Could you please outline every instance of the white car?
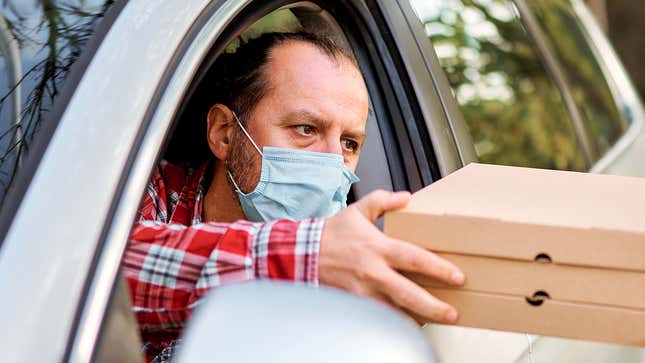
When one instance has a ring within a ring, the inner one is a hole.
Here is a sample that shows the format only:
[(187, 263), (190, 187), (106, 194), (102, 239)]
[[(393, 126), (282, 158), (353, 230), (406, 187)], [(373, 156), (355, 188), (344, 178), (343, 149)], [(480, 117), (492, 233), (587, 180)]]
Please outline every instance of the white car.
[[(109, 324), (129, 307), (119, 275), (121, 258), (148, 178), (169, 144), (201, 77), (220, 53), (252, 24), (271, 13), (270, 26), (297, 27), (330, 35), (346, 43), (355, 53), (368, 87), (372, 109), (368, 125), (368, 137), (357, 172), (362, 180), (352, 190), (355, 199), (376, 188), (415, 191), (473, 161), (511, 165), (645, 176), (645, 140), (643, 108), (633, 86), (608, 42), (581, 0), (296, 0), (81, 1), (1, 2), (0, 43), (3, 71), (0, 77), (0, 276), (0, 351), (5, 361), (74, 361), (106, 360), (105, 347), (121, 361), (138, 360), (136, 328), (130, 316), (122, 315), (123, 326)], [(440, 360), (448, 362), (583, 361), (645, 361), (645, 352), (638, 348), (465, 328), (430, 325), (424, 329)]]

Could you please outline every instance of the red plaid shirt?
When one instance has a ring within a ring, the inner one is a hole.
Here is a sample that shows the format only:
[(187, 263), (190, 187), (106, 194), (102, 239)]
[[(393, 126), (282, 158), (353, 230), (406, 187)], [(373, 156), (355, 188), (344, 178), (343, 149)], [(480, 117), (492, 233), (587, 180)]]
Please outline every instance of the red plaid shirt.
[(202, 222), (203, 199), (207, 180), (207, 163), (196, 170), (162, 162), (147, 188), (140, 212), (140, 217), (133, 229), (130, 242), (123, 261), (123, 270), (129, 284), (133, 308), (141, 330), (143, 340), (149, 347), (148, 354), (154, 354), (177, 338), (194, 308), (211, 288), (227, 283), (266, 278), (318, 283), (318, 252), (324, 219), (312, 219), (296, 222), (289, 220), (281, 220), (263, 223), (254, 223), (242, 220), (232, 223)]

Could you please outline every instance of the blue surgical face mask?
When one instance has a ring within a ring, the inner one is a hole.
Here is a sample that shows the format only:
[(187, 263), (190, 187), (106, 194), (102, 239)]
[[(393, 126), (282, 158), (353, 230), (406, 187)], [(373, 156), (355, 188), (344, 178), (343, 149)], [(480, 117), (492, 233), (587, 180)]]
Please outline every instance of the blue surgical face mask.
[(328, 217), (334, 215), (346, 206), (347, 195), (352, 184), (360, 179), (352, 171), (347, 168), (341, 155), (265, 146), (261, 152), (234, 113), (235, 119), (246, 136), (261, 156), (262, 162), (260, 179), (254, 190), (248, 193), (242, 193), (229, 171), (229, 177), (236, 189), (243, 210), (248, 220), (253, 221), (268, 221), (280, 219), (300, 220), (315, 217)]

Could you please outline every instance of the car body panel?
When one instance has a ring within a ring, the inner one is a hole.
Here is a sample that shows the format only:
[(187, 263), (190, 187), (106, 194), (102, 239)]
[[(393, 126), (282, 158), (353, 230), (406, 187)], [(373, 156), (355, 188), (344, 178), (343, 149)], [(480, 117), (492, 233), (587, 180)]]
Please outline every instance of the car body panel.
[(645, 362), (645, 350), (617, 345), (586, 341), (549, 337), (540, 337), (540, 339), (535, 340), (532, 345), (532, 353), (530, 358), (528, 348), (515, 362), (574, 362), (597, 363), (615, 362), (630, 363)]
[[(65, 111), (17, 212), (0, 251), (0, 287), (11, 294), (4, 299), (0, 319), (6, 328), (0, 331), (0, 345), (6, 361), (57, 360), (64, 356), (77, 315), (78, 303), (82, 302), (90, 267), (101, 244), (104, 225), (110, 215), (115, 193), (121, 181), (121, 172), (126, 164), (142, 122), (165, 70), (183, 36), (207, 2), (196, 0), (189, 6), (174, 2), (130, 1), (119, 15), (87, 69)], [(91, 353), (86, 351), (81, 356), (89, 357)]]
[[(189, 6), (182, 2), (156, 2), (132, 0), (127, 3), (88, 67), (65, 111), (17, 212), (0, 251), (0, 287), (11, 295), (5, 299), (0, 319), (6, 328), (0, 332), (0, 347), (7, 361), (55, 360), (88, 361), (93, 357), (97, 338), (112, 291), (122, 255), (141, 194), (183, 94), (214, 40), (231, 18), (252, 0), (220, 1), (192, 0)], [(436, 154), (441, 174), (445, 175), (476, 159), (473, 145), (458, 106), (453, 100), (448, 82), (407, 1), (378, 0), (379, 5), (410, 78)], [(529, 341), (533, 341), (536, 356), (560, 357), (566, 351), (569, 358), (609, 357), (613, 360), (638, 359), (644, 355), (642, 350), (591, 343), (465, 328), (430, 325), (425, 329), (443, 361), (462, 361), (476, 358), (481, 361), (513, 361), (526, 359)], [(642, 109), (636, 93), (622, 94), (629, 104), (634, 120), (628, 131), (608, 154), (591, 171), (645, 176), (645, 138)], [(186, 39), (204, 13), (208, 19), (193, 39)], [(624, 89), (630, 80), (618, 69), (616, 84)], [(610, 57), (608, 69), (614, 69), (617, 60)]]
[(603, 170), (603, 173), (619, 175), (627, 175), (632, 176), (645, 177), (645, 162), (643, 159), (643, 155), (645, 155), (645, 132), (643, 132), (641, 127), (636, 138), (626, 145), (622, 152), (616, 156), (612, 163)]
[(190, 35), (183, 37), (187, 47), (186, 51), (178, 50), (178, 63), (166, 69), (167, 82), (159, 90), (158, 98), (151, 106), (150, 121), (142, 137), (138, 142), (138, 148), (132, 155), (132, 164), (125, 168), (126, 177), (120, 197), (115, 206), (114, 215), (105, 238), (105, 245), (101, 253), (99, 262), (92, 278), (87, 300), (84, 307), (71, 357), (80, 362), (86, 359), (96, 344), (98, 331), (107, 307), (108, 297), (121, 263), (121, 254), (125, 247), (137, 210), (131, 206), (140, 204), (141, 191), (145, 189), (155, 162), (158, 158), (160, 150), (188, 88), (198, 69), (207, 56), (212, 45), (228, 23), (249, 1), (241, 0), (236, 2), (212, 2), (202, 10), (200, 15), (201, 21), (195, 21)]

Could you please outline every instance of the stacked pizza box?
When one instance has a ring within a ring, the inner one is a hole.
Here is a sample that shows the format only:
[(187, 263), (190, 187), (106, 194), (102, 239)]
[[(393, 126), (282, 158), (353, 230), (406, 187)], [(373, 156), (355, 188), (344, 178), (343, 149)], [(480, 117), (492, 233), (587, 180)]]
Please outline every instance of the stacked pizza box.
[(385, 234), (414, 243), (433, 251), (456, 264), (465, 272), (467, 281), (463, 287), (452, 288), (422, 276), (410, 276), (434, 295), (456, 307), (460, 314), (458, 325), (633, 345), (645, 346), (645, 179), (628, 177), (477, 164), (470, 164), (414, 194), (411, 203), (404, 209), (386, 214), (384, 224)]

